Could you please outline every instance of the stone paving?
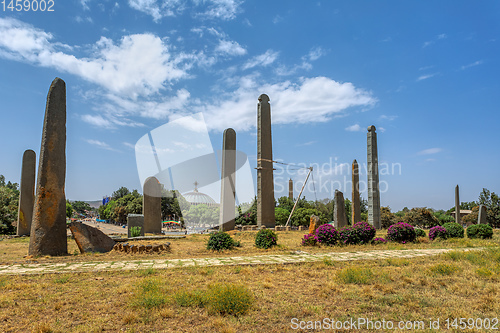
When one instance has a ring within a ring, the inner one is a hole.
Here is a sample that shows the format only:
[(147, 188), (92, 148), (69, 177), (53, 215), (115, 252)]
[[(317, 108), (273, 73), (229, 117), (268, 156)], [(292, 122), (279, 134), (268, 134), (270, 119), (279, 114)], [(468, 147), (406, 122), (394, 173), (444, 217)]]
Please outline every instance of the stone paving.
[(164, 269), (184, 267), (197, 267), (231, 265), (288, 264), (306, 262), (314, 262), (327, 260), (336, 261), (371, 260), (394, 258), (411, 258), (436, 255), (452, 251), (459, 251), (480, 250), (483, 248), (465, 249), (425, 249), (403, 250), (381, 250), (361, 252), (337, 252), (317, 254), (310, 254), (306, 252), (300, 251), (290, 254), (282, 255), (268, 255), (237, 257), (203, 258), (175, 259), (130, 260), (102, 262), (97, 261), (87, 262), (55, 263), (38, 263), (22, 264), (0, 265), (0, 275), (14, 275), (81, 272), (113, 271), (120, 270), (135, 270), (152, 268), (157, 269)]

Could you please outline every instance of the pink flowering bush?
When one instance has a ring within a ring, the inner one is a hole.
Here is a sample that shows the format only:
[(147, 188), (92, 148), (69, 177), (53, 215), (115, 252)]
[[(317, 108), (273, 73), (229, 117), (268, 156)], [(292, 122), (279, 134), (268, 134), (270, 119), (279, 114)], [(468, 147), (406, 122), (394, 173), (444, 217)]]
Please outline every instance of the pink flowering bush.
[(351, 226), (347, 226), (343, 228), (339, 232), (340, 242), (344, 244), (365, 244), (370, 242), (374, 238), (376, 233), (376, 229), (370, 224), (366, 222), (358, 222)]
[(447, 231), (444, 227), (440, 226), (434, 226), (436, 227), (432, 227), (429, 231), (429, 238), (431, 241), (437, 238), (439, 238), (446, 239), (448, 235), (447, 236)]
[(318, 239), (316, 235), (314, 234), (305, 234), (303, 238), (302, 239), (302, 245), (305, 246), (313, 246), (317, 245), (318, 241)]
[(318, 243), (329, 245), (334, 245), (338, 242), (339, 238), (339, 234), (337, 230), (332, 225), (328, 224), (323, 224), (317, 228), (315, 234)]
[(385, 238), (376, 237), (378, 238), (374, 238), (371, 242), (371, 244), (375, 245), (379, 244), (383, 244), (387, 243), (387, 240), (383, 239)]
[(388, 230), (387, 235), (388, 240), (402, 243), (411, 242), (415, 241), (416, 237), (416, 233), (413, 226), (407, 223), (403, 222), (398, 222), (398, 223), (391, 225)]
[(255, 243), (256, 247), (264, 249), (267, 249), (277, 245), (277, 236), (275, 232), (269, 229), (261, 229), (257, 234), (255, 239)]

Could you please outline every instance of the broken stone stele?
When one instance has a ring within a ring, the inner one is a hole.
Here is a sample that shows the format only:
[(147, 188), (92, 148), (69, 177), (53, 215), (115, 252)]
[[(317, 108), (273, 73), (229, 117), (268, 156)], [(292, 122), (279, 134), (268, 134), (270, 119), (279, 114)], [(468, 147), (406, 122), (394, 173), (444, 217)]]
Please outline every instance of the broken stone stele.
[(361, 221), (360, 197), (359, 190), (359, 167), (357, 162), (355, 158), (352, 164), (352, 221), (351, 219), (352, 224), (354, 224)]
[(29, 255), (35, 256), (46, 255), (62, 255), (67, 254), (66, 200), (65, 193), (66, 157), (65, 153), (66, 141), (66, 93), (65, 82), (57, 77), (52, 83), (48, 93), (46, 107), (39, 160), (38, 175), (36, 189), (36, 196), (34, 208), (29, 249)]
[(18, 210), (17, 230), (16, 233), (19, 236), (30, 235), (32, 221), (34, 202), (34, 196), (36, 169), (36, 153), (32, 150), (26, 150), (23, 155), (21, 175), (21, 180)]
[(98, 229), (79, 222), (73, 222), (69, 224), (70, 231), (71, 231), (79, 249), (81, 253), (90, 253), (95, 252), (104, 253), (108, 252), (112, 250), (116, 242), (108, 236)]

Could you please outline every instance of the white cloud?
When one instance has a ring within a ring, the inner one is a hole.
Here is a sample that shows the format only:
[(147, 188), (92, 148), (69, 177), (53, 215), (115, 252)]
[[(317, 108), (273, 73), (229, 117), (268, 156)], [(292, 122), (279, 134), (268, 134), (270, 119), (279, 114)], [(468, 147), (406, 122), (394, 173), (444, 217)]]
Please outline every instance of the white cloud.
[(443, 151), (443, 149), (441, 148), (431, 148), (420, 151), (416, 154), (419, 155), (427, 155), (436, 154)]
[(90, 144), (106, 150), (115, 151), (119, 151), (111, 147), (106, 143), (98, 140), (90, 139), (86, 139), (88, 140), (84, 140)]
[(244, 70), (252, 68), (259, 66), (267, 66), (273, 63), (278, 58), (279, 54), (280, 53), (272, 50), (268, 50), (263, 54), (259, 55), (251, 59), (244, 64), (243, 67)]
[(425, 48), (433, 44), (438, 40), (442, 40), (447, 38), (448, 37), (447, 35), (443, 33), (443, 34), (436, 35), (434, 40), (424, 42), (423, 46), (421, 47)]
[(307, 56), (307, 59), (310, 61), (314, 61), (325, 55), (327, 53), (320, 47), (316, 47), (311, 50)]
[(416, 80), (416, 81), (420, 81), (428, 79), (433, 77), (437, 75), (439, 73), (431, 73), (433, 74), (428, 74), (419, 76)]
[(242, 78), (236, 91), (228, 93), (226, 98), (220, 96), (212, 104), (206, 103), (196, 106), (196, 111), (203, 111), (209, 129), (222, 130), (229, 127), (239, 130), (246, 131), (255, 127), (256, 118), (257, 100), (261, 93), (266, 93), (270, 97), (272, 110), (272, 118), (273, 124), (324, 122), (328, 121), (334, 116), (341, 114), (351, 107), (369, 107), (374, 105), (377, 101), (370, 92), (357, 88), (351, 83), (340, 83), (326, 77), (304, 78), (298, 84), (288, 81), (272, 84), (258, 85), (255, 77), (250, 76)]
[(394, 115), (389, 116), (387, 115), (381, 115), (380, 118), (381, 120), (385, 120), (392, 121), (398, 118), (398, 116)]
[(179, 12), (183, 10), (182, 2), (178, 0), (164, 0), (160, 1), (156, 0), (129, 0), (128, 2), (130, 7), (134, 9), (145, 13), (151, 16), (155, 22), (158, 22), (161, 18), (165, 17), (174, 16)]
[(79, 76), (91, 82), (101, 85), (115, 93), (135, 98), (140, 95), (150, 95), (166, 87), (167, 84), (187, 76), (186, 72), (178, 67), (182, 59), (172, 58), (167, 45), (158, 37), (151, 34), (140, 34), (125, 36), (117, 43), (110, 39), (103, 37), (93, 45), (93, 53), (91, 57), (79, 58), (71, 54), (66, 53), (60, 49), (71, 49), (71, 47), (52, 42), (52, 35), (25, 23), (14, 19), (0, 19), (0, 56), (56, 69)]
[(437, 35), (437, 37), (438, 41), (440, 39), (446, 39), (447, 37), (447, 35), (445, 34), (441, 34)]
[(349, 131), (356, 132), (361, 130), (361, 128), (359, 124), (355, 124), (350, 126), (344, 129), (347, 131)]
[(473, 63), (467, 65), (461, 66), (461, 70), (463, 70), (483, 64), (485, 62), (482, 60), (478, 60), (480, 61), (477, 61)]
[(226, 54), (230, 56), (238, 56), (245, 55), (247, 52), (245, 48), (244, 48), (238, 43), (234, 41), (224, 40), (220, 40), (219, 44), (218, 45), (215, 50), (218, 53), (222, 54)]
[(203, 17), (207, 17), (213, 19), (231, 20), (235, 18), (237, 14), (241, 11), (240, 6), (243, 1), (235, 0), (208, 0), (209, 6), (208, 10), (200, 15)]

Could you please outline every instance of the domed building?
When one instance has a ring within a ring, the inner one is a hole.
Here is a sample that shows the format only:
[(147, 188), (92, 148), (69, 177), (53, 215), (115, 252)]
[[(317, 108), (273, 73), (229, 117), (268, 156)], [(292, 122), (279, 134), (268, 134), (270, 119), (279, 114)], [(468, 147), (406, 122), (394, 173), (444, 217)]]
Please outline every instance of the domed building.
[(201, 205), (203, 204), (208, 206), (209, 207), (217, 207), (219, 206), (209, 195), (199, 192), (197, 186), (198, 186), (198, 182), (193, 183), (195, 186), (194, 191), (183, 194), (183, 196), (187, 202), (191, 205)]

